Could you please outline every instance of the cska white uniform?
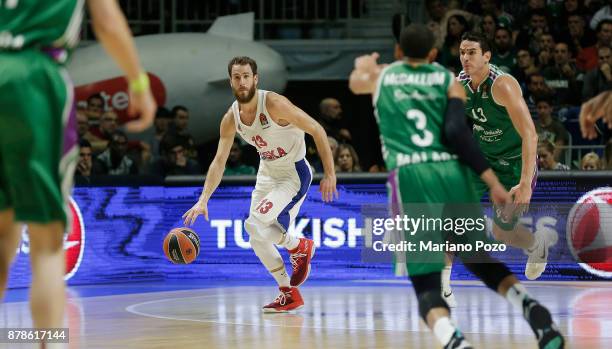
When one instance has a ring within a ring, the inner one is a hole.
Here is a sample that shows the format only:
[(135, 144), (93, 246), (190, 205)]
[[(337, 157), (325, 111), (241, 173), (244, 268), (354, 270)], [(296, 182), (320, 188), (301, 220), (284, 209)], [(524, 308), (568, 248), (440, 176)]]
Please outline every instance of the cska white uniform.
[(266, 98), (268, 91), (258, 89), (257, 94), (258, 99), (256, 116), (252, 125), (246, 125), (240, 121), (239, 103), (236, 101), (231, 105), (237, 133), (248, 143), (256, 148), (260, 156), (260, 161), (255, 188), (252, 194), (250, 209), (250, 215), (264, 223), (277, 225), (285, 233), (296, 216), (310, 186), (312, 179), (312, 172), (310, 166), (305, 158), (306, 150), (304, 132), (293, 125), (281, 126), (273, 121), (266, 108)]

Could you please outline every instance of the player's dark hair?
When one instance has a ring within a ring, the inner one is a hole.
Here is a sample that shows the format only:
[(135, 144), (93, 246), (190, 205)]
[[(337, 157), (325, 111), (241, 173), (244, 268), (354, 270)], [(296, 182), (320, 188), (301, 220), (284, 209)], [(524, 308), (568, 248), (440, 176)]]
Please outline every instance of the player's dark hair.
[(482, 50), (482, 53), (491, 52), (491, 48), (489, 43), (486, 37), (482, 34), (478, 32), (471, 31), (463, 34), (461, 38), (461, 41), (467, 41), (478, 42)]
[(231, 71), (233, 66), (236, 65), (242, 66), (243, 65), (250, 65), (251, 69), (252, 69), (253, 75), (257, 75), (257, 65), (256, 61), (249, 57), (245, 56), (238, 56), (231, 59), (228, 65), (228, 73), (231, 77)]
[(496, 33), (501, 30), (507, 32), (510, 38), (512, 38), (512, 31), (506, 26), (500, 25), (495, 29), (495, 33)]
[(180, 111), (188, 112), (188, 110), (185, 106), (179, 105), (175, 106), (174, 106), (172, 110), (172, 116), (175, 118), (179, 110)]
[(551, 97), (547, 95), (541, 95), (543, 96), (539, 96), (535, 99), (535, 103), (536, 105), (540, 103), (540, 102), (544, 102), (548, 104), (551, 108), (553, 106), (553, 102)]
[(602, 29), (605, 24), (612, 24), (612, 19), (607, 18), (598, 22), (597, 26), (596, 27), (596, 33), (599, 33)]
[(88, 105), (90, 101), (94, 99), (98, 99), (104, 102), (104, 99), (100, 93), (96, 93), (91, 95), (87, 98)]
[(92, 148), (92, 147), (91, 143), (87, 140), (85, 139), (81, 139), (79, 142), (79, 147), (82, 148)]
[(405, 56), (409, 58), (422, 59), (426, 58), (433, 47), (434, 43), (434, 35), (425, 25), (419, 24), (411, 24), (403, 29), (400, 36), (400, 46)]
[(168, 119), (172, 118), (172, 115), (170, 111), (166, 108), (162, 106), (163, 107), (158, 107), (156, 113), (155, 117), (156, 119), (160, 118), (164, 118)]

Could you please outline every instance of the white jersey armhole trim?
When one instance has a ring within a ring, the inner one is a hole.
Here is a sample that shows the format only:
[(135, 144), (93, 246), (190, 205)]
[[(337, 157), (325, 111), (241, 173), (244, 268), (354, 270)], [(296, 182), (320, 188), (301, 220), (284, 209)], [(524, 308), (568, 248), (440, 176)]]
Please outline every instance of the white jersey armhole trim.
[(403, 61), (396, 61), (383, 68), (381, 71), (377, 79), (376, 86), (376, 88), (373, 95), (372, 102), (373, 107), (376, 107), (380, 92), (380, 90), (382, 83), (383, 77), (387, 70), (400, 64), (403, 64)]

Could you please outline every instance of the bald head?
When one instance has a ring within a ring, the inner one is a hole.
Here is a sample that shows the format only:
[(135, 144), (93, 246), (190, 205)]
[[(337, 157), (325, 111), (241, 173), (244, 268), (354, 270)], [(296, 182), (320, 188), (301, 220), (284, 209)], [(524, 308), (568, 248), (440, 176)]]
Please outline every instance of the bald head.
[(324, 98), (320, 103), (320, 112), (322, 116), (331, 119), (340, 119), (342, 111), (340, 102), (336, 99), (332, 98)]

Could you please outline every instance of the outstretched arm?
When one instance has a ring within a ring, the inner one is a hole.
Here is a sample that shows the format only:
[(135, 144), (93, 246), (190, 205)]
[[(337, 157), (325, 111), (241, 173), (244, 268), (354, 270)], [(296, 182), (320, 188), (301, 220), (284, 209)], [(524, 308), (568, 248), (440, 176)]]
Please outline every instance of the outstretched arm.
[(326, 133), (322, 126), (301, 109), (294, 105), (284, 96), (274, 93), (269, 93), (266, 102), (266, 106), (271, 115), (282, 115), (282, 120), (294, 125), (312, 136), (323, 165), (324, 171), (324, 177), (321, 181), (320, 188), (324, 202), (332, 201), (335, 195), (337, 198), (338, 194), (336, 187), (336, 179), (333, 158)]
[(190, 225), (194, 223), (198, 215), (203, 214), (208, 221), (207, 203), (211, 196), (218, 186), (222, 178), (225, 169), (225, 165), (231, 148), (233, 143), (236, 131), (235, 129), (232, 110), (228, 110), (221, 121), (220, 130), (220, 137), (216, 154), (209, 167), (206, 177), (203, 190), (196, 204), (183, 215), (185, 225)]
[(592, 139), (597, 138), (598, 134), (595, 128), (595, 124), (597, 120), (603, 117), (604, 121), (611, 130), (612, 128), (612, 89), (601, 93), (595, 97), (592, 98), (583, 104), (580, 113), (580, 117), (579, 117), (582, 136), (587, 139)]
[(535, 171), (538, 137), (527, 106), (523, 98), (520, 87), (514, 78), (507, 76), (501, 76), (493, 86), (493, 92), (496, 101), (505, 107), (515, 128), (522, 139), (522, 169), (520, 183), (510, 191), (515, 194), (515, 203), (526, 204), (530, 202), (532, 192), (531, 185)]
[(148, 77), (141, 66), (131, 33), (125, 18), (116, 1), (89, 0), (88, 4), (92, 19), (92, 27), (98, 39), (107, 52), (115, 61), (126, 76), (130, 87), (130, 96), (129, 111), (130, 115), (140, 114), (140, 119), (127, 123), (126, 128), (131, 132), (139, 132), (148, 128), (153, 122), (156, 105), (150, 90)]
[(375, 52), (369, 55), (364, 55), (355, 59), (355, 65), (349, 79), (349, 89), (355, 94), (371, 94), (375, 93), (377, 81), (383, 66), (378, 64), (377, 61), (379, 54)]

